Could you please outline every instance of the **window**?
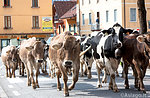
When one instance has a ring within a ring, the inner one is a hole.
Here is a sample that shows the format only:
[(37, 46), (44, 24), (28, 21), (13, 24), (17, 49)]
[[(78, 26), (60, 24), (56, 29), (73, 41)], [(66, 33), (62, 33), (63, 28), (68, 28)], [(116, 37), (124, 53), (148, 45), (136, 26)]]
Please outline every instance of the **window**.
[(4, 29), (8, 29), (11, 28), (11, 16), (4, 16)]
[(61, 32), (61, 25), (59, 25), (59, 35)]
[(106, 11), (106, 22), (108, 22), (109, 15), (109, 11)]
[(1, 39), (1, 46), (2, 44), (1, 49), (9, 45), (10, 45), (10, 40), (8, 39)]
[(39, 16), (33, 16), (33, 28), (32, 26), (33, 29), (38, 28), (39, 28)]
[(114, 9), (114, 22), (118, 21), (117, 20), (117, 9)]
[(65, 30), (65, 25), (63, 25), (63, 33)]
[(85, 25), (84, 14), (82, 14), (82, 25)]
[(150, 30), (150, 19), (148, 22), (148, 27)]
[(82, 0), (82, 5), (84, 5), (84, 0)]
[(32, 0), (32, 7), (38, 7), (38, 0)]
[(130, 20), (131, 22), (135, 22), (136, 20), (136, 8), (130, 8)]
[(91, 13), (89, 13), (89, 24), (92, 24), (91, 17)]
[(69, 25), (69, 30), (71, 33), (71, 25)]
[(10, 5), (10, 0), (4, 0), (4, 7), (9, 7)]
[(76, 32), (76, 24), (72, 25), (74, 26), (74, 35)]

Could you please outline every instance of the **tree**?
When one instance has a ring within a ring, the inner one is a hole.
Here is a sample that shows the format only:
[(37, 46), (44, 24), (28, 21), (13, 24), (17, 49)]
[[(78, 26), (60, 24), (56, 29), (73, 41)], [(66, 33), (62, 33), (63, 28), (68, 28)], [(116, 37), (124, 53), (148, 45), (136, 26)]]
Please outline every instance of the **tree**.
[(137, 0), (138, 10), (138, 14), (140, 27), (140, 32), (143, 34), (147, 32), (147, 28), (146, 15), (145, 2), (145, 0)]

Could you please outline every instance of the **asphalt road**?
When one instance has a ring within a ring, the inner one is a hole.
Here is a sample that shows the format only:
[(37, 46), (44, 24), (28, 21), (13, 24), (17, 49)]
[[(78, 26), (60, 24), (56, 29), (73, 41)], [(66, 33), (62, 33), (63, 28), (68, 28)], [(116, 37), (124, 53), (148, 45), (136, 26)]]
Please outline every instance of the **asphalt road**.
[[(103, 86), (102, 88), (98, 88), (96, 87), (97, 83), (97, 76), (96, 71), (95, 64), (93, 64), (92, 71), (92, 79), (87, 79), (87, 77), (80, 77), (79, 75), (79, 79), (75, 87), (72, 91), (69, 91), (69, 97), (74, 98), (104, 98), (102, 97), (111, 98), (146, 98), (150, 97), (150, 69), (148, 69), (146, 75), (144, 79), (145, 89), (146, 87), (147, 92), (148, 93), (144, 94), (140, 91), (136, 90), (134, 87), (134, 78), (132, 75), (132, 70), (129, 71), (129, 79), (130, 89), (125, 89), (124, 86), (124, 79), (120, 77), (118, 77), (117, 76), (116, 81), (119, 91), (118, 93), (114, 93), (112, 90), (108, 90), (108, 83), (105, 83), (101, 85)], [(57, 85), (56, 78), (51, 79), (48, 75), (40, 74), (39, 77), (39, 85), (41, 87), (34, 90), (31, 86), (29, 88), (27, 85), (27, 80), (26, 75), (23, 77), (18, 75), (18, 69), (16, 72), (16, 78), (6, 78), (5, 71), (5, 67), (1, 62), (1, 57), (0, 59), (0, 98), (2, 97), (3, 98), (63, 98), (64, 96), (63, 90), (61, 91), (57, 91)], [(71, 77), (69, 77), (68, 84), (68, 85), (71, 84)], [(118, 70), (120, 75), (122, 69), (120, 66)], [(63, 88), (63, 82), (61, 78), (61, 85)], [(109, 82), (109, 78), (108, 76), (108, 80)]]

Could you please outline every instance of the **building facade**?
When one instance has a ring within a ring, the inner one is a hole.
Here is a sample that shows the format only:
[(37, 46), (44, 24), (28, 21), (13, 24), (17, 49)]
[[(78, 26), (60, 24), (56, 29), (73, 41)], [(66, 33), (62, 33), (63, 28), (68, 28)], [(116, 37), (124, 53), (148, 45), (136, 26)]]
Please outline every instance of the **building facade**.
[(51, 36), (51, 34), (53, 34), (52, 9), (52, 0), (13, 0), (1, 0), (0, 3), (0, 45), (1, 49), (11, 43), (13, 44), (13, 41), (15, 44), (15, 40), (19, 40), (29, 38), (31, 37), (44, 38)]
[(76, 14), (76, 2), (77, 4), (76, 0), (71, 0), (69, 1), (54, 1), (53, 4), (53, 10), (54, 28), (55, 28), (54, 30), (56, 35), (57, 35), (64, 32), (69, 31), (74, 35), (78, 34), (77, 33), (77, 29)]
[[(139, 26), (138, 13), (137, 4), (137, 0), (79, 0), (79, 5), (78, 9), (80, 13), (77, 14), (79, 14), (77, 19), (77, 23), (81, 24), (80, 25), (80, 31), (81, 35), (86, 34), (86, 35), (91, 33), (92, 32), (96, 30), (99, 31), (102, 29), (108, 29), (108, 28), (113, 26), (116, 23), (118, 23), (122, 25), (123, 27), (133, 29), (139, 29), (140, 24)], [(148, 31), (150, 31), (150, 17), (148, 17), (150, 14), (150, 0), (145, 0), (145, 5), (147, 12), (147, 21)], [(80, 14), (80, 18), (79, 16)]]

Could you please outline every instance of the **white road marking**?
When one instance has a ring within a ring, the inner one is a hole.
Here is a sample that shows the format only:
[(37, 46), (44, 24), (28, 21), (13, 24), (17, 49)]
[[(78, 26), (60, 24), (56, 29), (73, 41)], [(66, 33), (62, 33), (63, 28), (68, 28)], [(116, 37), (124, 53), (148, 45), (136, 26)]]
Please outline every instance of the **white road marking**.
[(15, 78), (8, 78), (6, 79), (10, 82), (8, 83), (21, 83), (25, 82), (18, 77)]
[(17, 96), (22, 95), (17, 91), (13, 91), (14, 95)]
[(8, 85), (9, 88), (14, 88), (13, 85)]

